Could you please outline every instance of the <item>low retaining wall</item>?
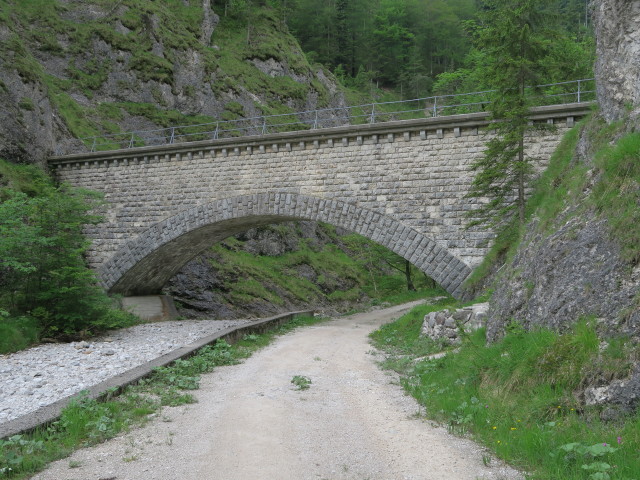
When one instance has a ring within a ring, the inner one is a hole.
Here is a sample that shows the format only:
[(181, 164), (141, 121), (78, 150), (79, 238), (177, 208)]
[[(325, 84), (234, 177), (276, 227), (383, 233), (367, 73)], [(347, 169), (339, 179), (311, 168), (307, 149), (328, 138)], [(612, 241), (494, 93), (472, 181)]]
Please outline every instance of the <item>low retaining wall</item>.
[[(118, 393), (125, 387), (138, 381), (150, 375), (156, 367), (165, 366), (179, 359), (190, 357), (203, 347), (214, 343), (219, 340), (224, 340), (230, 343), (235, 343), (246, 335), (264, 333), (291, 321), (296, 315), (314, 315), (314, 310), (287, 313), (254, 322), (241, 326), (222, 330), (150, 361), (95, 385), (82, 391), (88, 393), (88, 398), (97, 399), (104, 397), (108, 391), (113, 392), (114, 388)], [(80, 395), (76, 393), (46, 406), (0, 425), (0, 439), (17, 434), (28, 432), (53, 422), (59, 418), (63, 409), (75, 398)]]
[(123, 297), (121, 301), (122, 308), (131, 312), (146, 322), (156, 322), (174, 320), (178, 318), (178, 313), (173, 298), (168, 295), (151, 295), (147, 296)]

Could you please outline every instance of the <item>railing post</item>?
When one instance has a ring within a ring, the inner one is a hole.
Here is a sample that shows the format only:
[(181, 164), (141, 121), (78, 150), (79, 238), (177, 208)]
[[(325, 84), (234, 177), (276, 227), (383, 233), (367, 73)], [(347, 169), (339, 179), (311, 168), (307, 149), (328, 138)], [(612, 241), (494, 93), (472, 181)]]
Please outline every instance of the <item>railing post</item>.
[(97, 137), (94, 137), (91, 149), (91, 152), (95, 152), (96, 143), (97, 141)]
[(127, 148), (133, 148), (134, 142), (134, 133), (132, 132), (129, 144), (129, 147)]
[(581, 101), (581, 80), (578, 80), (578, 89), (577, 100), (579, 104)]
[(316, 108), (315, 112), (315, 116), (314, 120), (313, 129), (317, 129), (318, 127), (318, 111)]
[(433, 113), (432, 117), (437, 117), (437, 96), (434, 97)]
[(216, 122), (216, 128), (214, 132), (214, 140), (217, 140), (219, 135), (219, 122)]
[(374, 124), (375, 122), (375, 109), (376, 103), (372, 104), (372, 110), (370, 120), (370, 124)]
[(174, 143), (175, 135), (175, 127), (171, 127), (171, 133), (170, 137), (169, 144), (173, 144)]
[(266, 124), (266, 117), (263, 116), (262, 118), (263, 118), (262, 134), (263, 136), (266, 132), (267, 125)]

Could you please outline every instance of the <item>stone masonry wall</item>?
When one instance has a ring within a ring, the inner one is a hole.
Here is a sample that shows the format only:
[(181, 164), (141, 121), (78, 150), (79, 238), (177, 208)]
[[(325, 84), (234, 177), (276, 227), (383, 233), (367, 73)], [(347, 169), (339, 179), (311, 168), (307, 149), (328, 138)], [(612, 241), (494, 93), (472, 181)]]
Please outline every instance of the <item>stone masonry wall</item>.
[[(55, 158), (51, 161), (61, 181), (104, 193), (107, 204), (102, 224), (87, 231), (93, 242), (89, 262), (97, 269), (128, 242), (155, 225), (192, 207), (227, 198), (272, 192), (289, 193), (320, 199), (335, 200), (394, 219), (429, 238), (471, 267), (481, 262), (493, 233), (477, 229), (465, 229), (466, 214), (478, 200), (466, 198), (473, 178), (471, 166), (482, 154), (486, 140), (491, 137), (481, 129), (487, 124), (485, 114), (460, 115), (456, 122), (444, 119), (398, 122), (385, 126), (344, 127), (317, 131), (270, 135), (256, 139), (233, 139)], [(567, 128), (573, 124), (575, 112), (558, 109), (542, 116), (535, 121), (555, 122), (557, 131), (540, 133), (529, 139), (527, 150), (544, 166)]]

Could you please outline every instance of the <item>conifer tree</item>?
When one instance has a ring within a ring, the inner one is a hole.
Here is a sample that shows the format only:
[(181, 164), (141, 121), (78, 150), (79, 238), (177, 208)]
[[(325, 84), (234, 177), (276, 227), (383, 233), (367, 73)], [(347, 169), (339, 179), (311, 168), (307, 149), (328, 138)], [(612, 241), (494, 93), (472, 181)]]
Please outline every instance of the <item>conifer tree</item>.
[(542, 127), (529, 124), (528, 116), (534, 92), (532, 87), (544, 79), (544, 60), (550, 50), (553, 32), (550, 27), (553, 17), (547, 12), (554, 0), (483, 0), (478, 22), (470, 26), (476, 45), (484, 54), (486, 60), (483, 71), (486, 83), (496, 90), (491, 103), (488, 108), (496, 135), (488, 142), (483, 157), (472, 166), (477, 173), (469, 195), (473, 197), (489, 197), (489, 201), (470, 214), (475, 218), (470, 225), (484, 224), (497, 225), (516, 211), (521, 225), (525, 220), (525, 188), (532, 169), (532, 158), (527, 155), (525, 149), (525, 137), (530, 131)]

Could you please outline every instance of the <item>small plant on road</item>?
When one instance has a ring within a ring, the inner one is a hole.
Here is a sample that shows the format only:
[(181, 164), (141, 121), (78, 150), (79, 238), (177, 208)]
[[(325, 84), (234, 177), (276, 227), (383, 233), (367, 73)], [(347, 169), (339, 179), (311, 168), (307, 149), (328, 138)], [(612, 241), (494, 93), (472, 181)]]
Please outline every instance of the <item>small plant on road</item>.
[(312, 382), (308, 377), (299, 375), (297, 375), (292, 378), (291, 383), (294, 384), (297, 388), (297, 390), (304, 390), (309, 389)]

